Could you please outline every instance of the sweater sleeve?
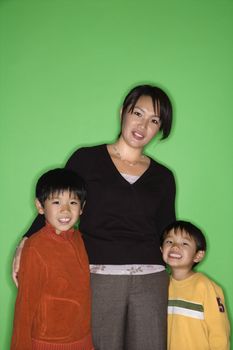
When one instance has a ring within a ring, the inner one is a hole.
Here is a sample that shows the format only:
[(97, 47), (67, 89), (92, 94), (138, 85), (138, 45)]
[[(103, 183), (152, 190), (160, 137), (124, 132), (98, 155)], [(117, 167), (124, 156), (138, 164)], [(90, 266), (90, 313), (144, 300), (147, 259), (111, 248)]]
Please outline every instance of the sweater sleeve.
[(80, 148), (73, 153), (68, 160), (65, 166), (66, 169), (69, 169), (77, 173), (79, 176), (84, 177), (85, 177), (85, 169), (87, 164), (89, 163), (90, 159), (86, 159), (88, 158), (88, 156), (85, 151), (85, 148)]
[(170, 171), (169, 173), (168, 182), (166, 188), (164, 196), (162, 200), (158, 214), (158, 231), (161, 235), (165, 227), (174, 221), (175, 221), (176, 217), (175, 210), (175, 203), (176, 189), (175, 180), (173, 175)]
[(205, 320), (207, 324), (208, 329), (209, 343), (211, 350), (229, 350), (230, 348), (229, 338), (230, 328), (223, 293), (221, 288), (214, 283), (210, 283), (207, 289), (204, 307)]
[(45, 267), (43, 263), (41, 258), (35, 249), (26, 244), (25, 248), (23, 249), (20, 268), (19, 275), (19, 286), (18, 293), (15, 306), (15, 311), (12, 337), (11, 350), (32, 350), (31, 332), (32, 330), (33, 320), (40, 298), (44, 279), (45, 277)]
[(38, 214), (34, 220), (30, 227), (24, 235), (24, 237), (29, 237), (38, 231), (45, 226), (45, 219), (44, 215)]

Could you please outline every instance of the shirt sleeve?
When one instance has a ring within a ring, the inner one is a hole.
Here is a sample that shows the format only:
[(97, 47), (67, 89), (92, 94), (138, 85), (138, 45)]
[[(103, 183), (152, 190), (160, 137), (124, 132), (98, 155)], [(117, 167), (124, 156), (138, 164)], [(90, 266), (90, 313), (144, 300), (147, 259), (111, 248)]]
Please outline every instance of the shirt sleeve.
[(11, 350), (32, 350), (31, 334), (34, 316), (39, 303), (45, 276), (45, 266), (39, 254), (34, 248), (29, 246), (26, 241), (24, 249), (23, 249), (19, 274), (19, 288), (15, 306), (15, 310)]
[(206, 296), (205, 300), (204, 307), (205, 320), (207, 324), (208, 331), (210, 350), (230, 350), (230, 345), (229, 340), (230, 328), (224, 297), (222, 290), (220, 287), (213, 283), (210, 284), (207, 288)]

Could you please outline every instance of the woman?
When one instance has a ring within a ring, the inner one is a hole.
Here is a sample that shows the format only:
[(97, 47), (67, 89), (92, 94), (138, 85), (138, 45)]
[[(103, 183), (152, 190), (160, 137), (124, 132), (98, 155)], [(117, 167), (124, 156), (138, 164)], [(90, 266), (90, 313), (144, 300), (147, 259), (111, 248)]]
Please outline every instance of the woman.
[[(93, 298), (92, 303), (93, 311), (92, 322), (95, 350), (166, 350), (166, 325), (168, 277), (165, 270), (160, 251), (160, 235), (163, 228), (175, 219), (175, 184), (173, 175), (170, 170), (143, 154), (144, 147), (161, 131), (163, 139), (169, 135), (172, 121), (172, 109), (170, 101), (166, 94), (159, 88), (148, 85), (134, 87), (127, 95), (123, 103), (121, 113), (121, 134), (114, 144), (82, 148), (76, 151), (67, 162), (66, 167), (72, 169), (85, 179), (87, 190), (87, 200), (84, 212), (81, 218), (80, 225), (90, 262), (91, 278)], [(38, 217), (28, 232), (27, 237), (44, 225), (43, 217)], [(15, 277), (18, 267), (16, 261), (14, 275)]]

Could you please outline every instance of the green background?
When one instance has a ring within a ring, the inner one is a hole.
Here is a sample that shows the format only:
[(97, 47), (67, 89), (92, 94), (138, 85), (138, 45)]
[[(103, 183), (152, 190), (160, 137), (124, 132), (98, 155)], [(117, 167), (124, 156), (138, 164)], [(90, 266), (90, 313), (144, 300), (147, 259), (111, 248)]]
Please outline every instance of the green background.
[(170, 167), (175, 173), (177, 184), (177, 213), (179, 218), (191, 220), (202, 228), (206, 234), (209, 248), (206, 258), (199, 268), (223, 287), (231, 320), (233, 312), (232, 244), (233, 240), (233, 172), (232, 149), (233, 115), (232, 111), (233, 91), (233, 0), (139, 0), (60, 0), (14, 1), (0, 0), (0, 100), (1, 191), (0, 294), (0, 349), (9, 350), (10, 336), (16, 290), (10, 276), (11, 262), (16, 244), (33, 219), (35, 211), (33, 203), (35, 181), (39, 175), (47, 169), (63, 165), (70, 154), (81, 145), (89, 145), (113, 141), (119, 132), (119, 112), (123, 97), (132, 86), (143, 83), (154, 83), (164, 88), (172, 98), (175, 114), (174, 127), (170, 139), (163, 141), (154, 140), (147, 149), (148, 154)]

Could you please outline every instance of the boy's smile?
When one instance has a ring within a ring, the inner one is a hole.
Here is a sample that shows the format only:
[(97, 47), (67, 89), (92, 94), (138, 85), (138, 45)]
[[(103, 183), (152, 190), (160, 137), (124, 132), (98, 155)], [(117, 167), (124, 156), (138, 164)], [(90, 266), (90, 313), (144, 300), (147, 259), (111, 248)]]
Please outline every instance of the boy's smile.
[(174, 252), (174, 254), (171, 250), (168, 256), (170, 257), (168, 258), (181, 259), (182, 257), (182, 255), (180, 254), (178, 254)]
[(78, 220), (80, 215), (81, 215), (82, 211), (79, 198), (72, 193), (68, 191), (64, 191), (62, 192), (56, 193), (44, 201), (44, 206), (40, 205), (42, 204), (36, 199), (36, 205), (39, 213), (44, 214), (47, 221), (54, 227), (57, 234), (59, 234), (63, 231), (66, 231), (73, 227)]

